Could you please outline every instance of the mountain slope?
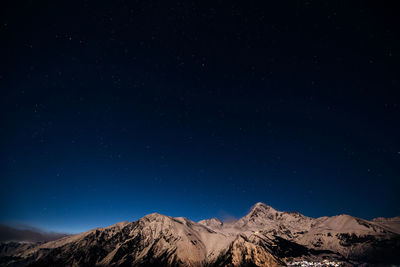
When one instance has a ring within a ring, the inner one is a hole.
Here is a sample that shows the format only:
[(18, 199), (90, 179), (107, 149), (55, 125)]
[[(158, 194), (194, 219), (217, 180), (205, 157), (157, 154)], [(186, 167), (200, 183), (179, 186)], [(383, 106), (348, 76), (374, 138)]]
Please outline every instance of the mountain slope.
[(258, 203), (253, 206), (248, 214), (235, 222), (224, 223), (215, 218), (201, 221), (197, 223), (182, 217), (175, 218), (155, 213), (146, 216), (134, 222), (123, 222), (104, 228), (97, 228), (90, 231), (42, 244), (30, 244), (6, 243), (1, 245), (0, 266), (203, 266), (283, 266), (293, 261), (304, 260), (319, 262), (326, 258), (347, 265), (355, 263), (399, 263), (400, 236), (396, 230), (398, 220), (381, 218), (368, 221), (347, 215), (341, 215), (330, 217), (312, 218), (293, 212), (280, 212), (262, 203)]
[(400, 234), (400, 216), (396, 216), (398, 217), (389, 218), (385, 218), (379, 217), (381, 218), (376, 218), (372, 219), (372, 222), (379, 224), (379, 225), (387, 227), (390, 230), (396, 233)]

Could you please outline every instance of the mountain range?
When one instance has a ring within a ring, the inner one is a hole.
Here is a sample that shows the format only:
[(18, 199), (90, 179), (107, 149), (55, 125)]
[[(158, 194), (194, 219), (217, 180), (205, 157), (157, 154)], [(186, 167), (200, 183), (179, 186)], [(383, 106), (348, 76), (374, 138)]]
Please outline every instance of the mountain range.
[(354, 266), (363, 265), (367, 266), (400, 264), (400, 217), (388, 218), (376, 218), (370, 221), (346, 215), (315, 218), (308, 217), (296, 212), (282, 212), (262, 203), (258, 203), (253, 206), (248, 214), (238, 220), (230, 222), (223, 222), (216, 218), (208, 219), (195, 222), (183, 217), (172, 217), (156, 213), (150, 214), (134, 222), (121, 222), (105, 228), (99, 228), (47, 242), (4, 242), (0, 244), (0, 266), (7, 266), (264, 266), (311, 265)]

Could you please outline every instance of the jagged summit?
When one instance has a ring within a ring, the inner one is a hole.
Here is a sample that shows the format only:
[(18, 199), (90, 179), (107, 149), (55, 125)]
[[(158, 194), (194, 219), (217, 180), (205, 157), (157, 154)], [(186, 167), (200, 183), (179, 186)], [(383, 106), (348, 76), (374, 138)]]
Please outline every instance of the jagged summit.
[(151, 221), (161, 221), (170, 220), (171, 218), (169, 216), (163, 215), (159, 213), (153, 213), (146, 215), (137, 221), (140, 221), (138, 222)]
[(260, 214), (278, 214), (290, 214), (296, 216), (300, 216), (307, 217), (296, 211), (279, 211), (270, 206), (266, 204), (261, 202), (257, 202), (257, 203), (253, 205), (250, 209), (249, 213), (245, 216), (250, 216)]
[(249, 213), (234, 223), (236, 228), (251, 230), (255, 231), (258, 229), (264, 229), (268, 231), (275, 230), (281, 233), (287, 233), (287, 231), (299, 231), (304, 230), (310, 228), (313, 221), (313, 219), (296, 212), (286, 212), (278, 211), (271, 207), (261, 202), (259, 202), (253, 205)]
[(261, 202), (258, 202), (252, 206), (249, 213), (245, 216), (256, 216), (269, 213), (277, 212), (275, 209), (270, 206), (267, 205)]
[(170, 217), (166, 215), (165, 215), (155, 212), (154, 213), (150, 213), (150, 214), (144, 216), (143, 218), (157, 218)]
[(400, 226), (398, 218), (379, 218), (369, 221), (347, 215), (341, 215), (330, 217), (310, 218), (295, 212), (281, 212), (263, 203), (259, 202), (252, 206), (248, 214), (236, 221), (224, 223), (215, 218), (195, 222), (183, 217), (173, 217), (156, 213), (149, 214), (134, 222), (123, 222), (102, 228), (96, 228), (87, 232), (62, 238), (58, 240), (40, 244), (0, 244), (0, 266), (193, 266), (278, 266), (289, 265), (293, 261), (311, 260), (321, 262), (325, 259), (355, 264), (372, 262), (377, 263), (400, 264)]
[(258, 202), (256, 203), (249, 209), (252, 210), (255, 208), (263, 207), (264, 208), (272, 208), (272, 207), (262, 202)]

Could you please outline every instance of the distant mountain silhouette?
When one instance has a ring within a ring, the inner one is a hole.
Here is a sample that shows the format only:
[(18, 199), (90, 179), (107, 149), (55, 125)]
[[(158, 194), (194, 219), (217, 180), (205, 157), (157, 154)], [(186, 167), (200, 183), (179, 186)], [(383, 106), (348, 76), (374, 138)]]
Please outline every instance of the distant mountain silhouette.
[(68, 234), (44, 231), (40, 229), (34, 227), (26, 226), (19, 228), (17, 228), (5, 225), (0, 225), (0, 242), (14, 241), (21, 242), (46, 242), (55, 240), (63, 237), (68, 236)]

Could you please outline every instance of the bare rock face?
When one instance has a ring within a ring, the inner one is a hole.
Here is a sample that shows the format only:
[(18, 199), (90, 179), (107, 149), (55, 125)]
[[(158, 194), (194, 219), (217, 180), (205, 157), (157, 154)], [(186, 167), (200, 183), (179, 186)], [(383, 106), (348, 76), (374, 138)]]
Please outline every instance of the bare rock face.
[(223, 226), (223, 222), (216, 218), (210, 218), (212, 219), (207, 219), (199, 221), (198, 223), (210, 228), (221, 229)]
[(313, 219), (302, 215), (296, 212), (281, 212), (276, 210), (269, 206), (262, 203), (258, 203), (253, 206), (248, 214), (236, 222), (235, 226), (240, 229), (255, 230), (265, 229), (274, 230), (282, 234), (287, 234), (294, 233), (298, 231), (302, 231), (309, 230), (313, 221)]
[(277, 257), (272, 254), (271, 250), (261, 244), (257, 242), (252, 242), (255, 240), (249, 240), (245, 235), (239, 235), (229, 246), (227, 250), (223, 252), (217, 260), (212, 264), (215, 266), (272, 266), (283, 266), (286, 264)]
[(0, 244), (0, 266), (284, 266), (292, 262), (304, 260), (318, 262), (328, 259), (345, 265), (358, 264), (400, 264), (400, 237), (399, 218), (379, 218), (369, 221), (346, 215), (340, 215), (331, 217), (311, 218), (295, 212), (280, 212), (262, 203), (256, 203), (247, 215), (235, 222), (224, 223), (215, 218), (201, 221), (197, 223), (182, 217), (175, 218), (155, 213), (146, 216), (135, 222), (123, 222), (104, 228), (97, 228), (87, 232), (44, 243), (23, 243), (9, 242)]

